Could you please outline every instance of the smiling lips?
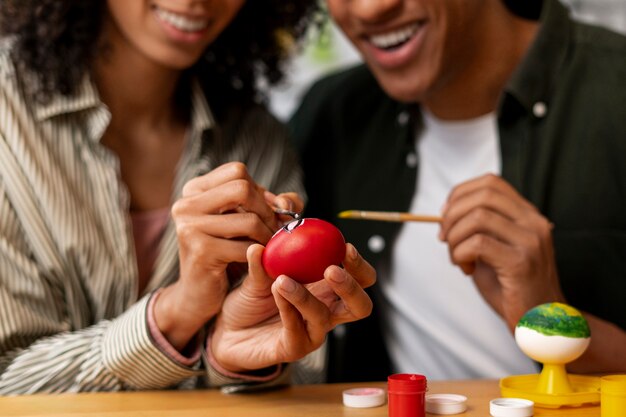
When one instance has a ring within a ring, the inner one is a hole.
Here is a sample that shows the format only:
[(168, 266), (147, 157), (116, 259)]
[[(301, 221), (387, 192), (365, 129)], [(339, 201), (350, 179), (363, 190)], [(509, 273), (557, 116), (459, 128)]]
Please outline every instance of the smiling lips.
[(195, 18), (191, 18), (188, 16), (162, 9), (158, 7), (155, 7), (156, 16), (163, 22), (170, 25), (183, 32), (191, 33), (201, 31), (207, 28), (209, 24), (209, 19)]
[(362, 38), (365, 42), (363, 44), (365, 53), (375, 62), (377, 67), (393, 70), (407, 65), (416, 57), (422, 47), (428, 26), (427, 20), (418, 20), (381, 33), (371, 34), (367, 34)]
[(369, 36), (369, 42), (379, 49), (393, 49), (401, 46), (409, 40), (417, 31), (421, 25), (420, 23), (412, 23), (399, 29), (380, 34), (372, 35)]

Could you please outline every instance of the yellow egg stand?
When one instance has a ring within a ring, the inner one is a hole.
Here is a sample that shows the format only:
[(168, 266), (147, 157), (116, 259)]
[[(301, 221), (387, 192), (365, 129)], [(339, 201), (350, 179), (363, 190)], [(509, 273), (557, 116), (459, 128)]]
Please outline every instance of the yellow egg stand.
[(537, 407), (556, 408), (567, 406), (575, 407), (587, 404), (595, 404), (600, 402), (600, 378), (580, 375), (568, 374), (565, 365), (579, 357), (588, 348), (590, 337), (579, 337), (573, 338), (560, 336), (557, 331), (543, 334), (521, 325), (527, 316), (537, 321), (542, 321), (540, 311), (556, 311), (562, 313), (562, 317), (574, 318), (584, 325), (589, 335), (588, 326), (581, 313), (570, 306), (559, 303), (549, 303), (531, 309), (522, 319), (516, 328), (515, 335), (516, 341), (521, 350), (532, 359), (543, 364), (542, 372), (537, 374), (508, 376), (500, 380), (500, 387), (502, 396), (528, 399), (533, 401)]

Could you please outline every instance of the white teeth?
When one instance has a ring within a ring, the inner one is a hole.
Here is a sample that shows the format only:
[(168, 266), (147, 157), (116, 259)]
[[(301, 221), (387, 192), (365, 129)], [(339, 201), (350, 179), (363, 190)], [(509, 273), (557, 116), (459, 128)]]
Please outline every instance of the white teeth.
[(195, 32), (206, 28), (209, 23), (207, 19), (191, 19), (188, 17), (159, 8), (155, 9), (157, 15), (159, 19), (169, 24), (182, 31), (189, 32)]
[(382, 34), (372, 35), (369, 38), (370, 42), (375, 46), (379, 48), (384, 49), (399, 45), (405, 42), (412, 37), (420, 26), (418, 23), (414, 23), (401, 29), (386, 33)]

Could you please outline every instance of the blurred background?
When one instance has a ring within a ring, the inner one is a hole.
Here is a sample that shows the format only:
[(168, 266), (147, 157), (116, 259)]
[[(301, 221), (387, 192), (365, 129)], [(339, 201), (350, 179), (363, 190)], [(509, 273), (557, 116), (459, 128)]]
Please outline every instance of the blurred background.
[[(314, 27), (310, 28), (306, 43), (300, 54), (290, 63), (288, 74), (292, 74), (282, 84), (269, 91), (270, 108), (278, 119), (286, 121), (296, 109), (297, 104), (312, 82), (324, 75), (359, 62), (360, 58), (358, 54), (351, 46), (345, 37), (327, 17), (323, 16), (323, 23), (320, 28)], [(626, 0), (560, 0), (567, 5), (576, 19), (608, 28), (626, 35)]]

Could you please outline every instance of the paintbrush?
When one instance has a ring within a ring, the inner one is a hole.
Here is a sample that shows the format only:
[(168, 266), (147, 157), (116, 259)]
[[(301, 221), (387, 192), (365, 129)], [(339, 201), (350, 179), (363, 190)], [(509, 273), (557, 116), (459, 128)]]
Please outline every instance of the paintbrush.
[(437, 223), (442, 221), (441, 216), (429, 215), (424, 215), (400, 212), (387, 212), (373, 211), (351, 210), (343, 211), (338, 214), (339, 218), (353, 219), (372, 220), (394, 222), (433, 222)]

